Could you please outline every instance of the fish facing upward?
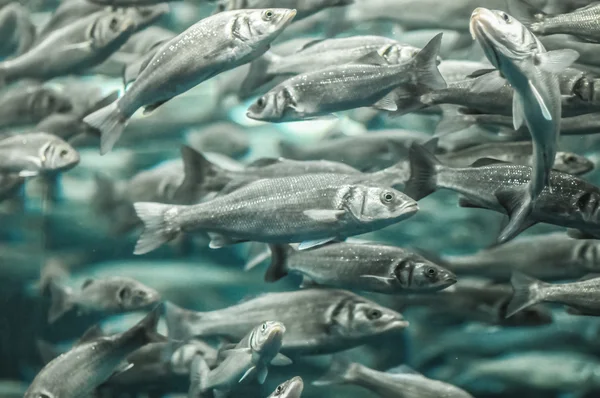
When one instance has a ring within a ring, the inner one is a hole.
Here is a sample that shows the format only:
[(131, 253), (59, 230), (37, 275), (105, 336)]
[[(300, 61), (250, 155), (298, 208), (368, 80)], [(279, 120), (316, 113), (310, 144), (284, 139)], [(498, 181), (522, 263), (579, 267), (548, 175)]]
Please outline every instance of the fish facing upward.
[(174, 97), (185, 92), (206, 80), (220, 73), (248, 62), (261, 55), (269, 48), (270, 44), (294, 18), (296, 11), (291, 9), (260, 9), (223, 12), (201, 20), (179, 35), (163, 44), (156, 52), (151, 54), (141, 66), (139, 76), (123, 96), (108, 106), (93, 113), (84, 118), (84, 122), (101, 131), (101, 153), (104, 154), (111, 150), (123, 131), (129, 120), (138, 109), (145, 107), (145, 112), (150, 112)]
[(304, 383), (302, 377), (296, 376), (290, 379), (279, 385), (276, 388), (267, 398), (300, 398), (302, 394), (304, 387)]
[(487, 58), (499, 72), (495, 79), (487, 81), (487, 86), (480, 89), (491, 91), (504, 85), (506, 79), (514, 89), (513, 102), (513, 123), (516, 131), (525, 123), (531, 133), (534, 144), (532, 177), (527, 190), (522, 191), (524, 196), (509, 223), (500, 234), (498, 241), (502, 243), (516, 236), (532, 209), (535, 201), (545, 187), (549, 186), (550, 174), (556, 155), (562, 109), (560, 88), (557, 73), (567, 68), (577, 59), (578, 53), (573, 50), (557, 50), (548, 52), (534, 34), (516, 19), (502, 11), (476, 8), (471, 16), (470, 29), (472, 35), (481, 45)]

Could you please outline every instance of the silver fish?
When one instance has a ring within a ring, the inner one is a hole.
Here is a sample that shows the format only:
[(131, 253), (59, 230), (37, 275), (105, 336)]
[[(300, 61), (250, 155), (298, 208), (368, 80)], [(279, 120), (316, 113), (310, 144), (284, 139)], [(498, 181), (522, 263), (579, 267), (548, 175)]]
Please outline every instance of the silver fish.
[[(525, 123), (531, 132), (534, 144), (533, 160), (534, 166), (531, 181), (509, 223), (500, 234), (498, 241), (503, 243), (515, 236), (522, 227), (543, 189), (549, 185), (550, 179), (549, 175), (555, 159), (558, 136), (560, 131), (561, 107), (560, 87), (556, 73), (570, 66), (579, 57), (575, 50), (559, 50), (547, 52), (541, 42), (519, 21), (502, 11), (493, 11), (483, 8), (478, 8), (473, 11), (470, 26), (471, 34), (481, 45), (488, 59), (508, 81), (515, 90), (513, 98), (513, 117), (515, 130)], [(505, 80), (498, 77), (498, 83), (503, 85)]]
[(286, 330), (285, 326), (281, 322), (267, 321), (255, 327), (237, 344), (222, 349), (219, 355), (225, 358), (215, 369), (206, 372), (206, 367), (201, 367), (196, 358), (192, 364), (190, 390), (199, 391), (215, 390), (222, 393), (234, 390), (239, 383), (248, 382), (255, 379), (261, 384), (265, 382), (268, 372), (268, 365), (284, 366), (293, 363), (290, 359), (279, 353)]
[(453, 273), (415, 253), (397, 247), (373, 244), (333, 243), (307, 251), (298, 251), (290, 246), (271, 245), (272, 259), (265, 276), (265, 281), (272, 282), (278, 280), (289, 273), (300, 274), (303, 278), (303, 284), (309, 286), (313, 284), (333, 286), (343, 288), (363, 290), (391, 294), (442, 290), (457, 282)]
[(74, 106), (68, 96), (56, 89), (35, 84), (22, 84), (9, 87), (5, 90), (0, 98), (0, 128), (12, 127), (35, 124), (54, 114), (64, 114), (70, 112)]
[(175, 339), (183, 339), (195, 336), (223, 336), (235, 340), (240, 339), (253, 327), (266, 319), (278, 319), (287, 326), (283, 341), (282, 352), (287, 355), (300, 354), (319, 354), (332, 353), (360, 345), (370, 338), (406, 328), (409, 323), (398, 313), (348, 291), (322, 288), (279, 293), (269, 293), (242, 303), (224, 309), (208, 312), (197, 312), (180, 308), (167, 301), (165, 308), (165, 314), (170, 336)]
[(404, 220), (417, 212), (418, 207), (412, 199), (400, 192), (382, 185), (364, 183), (356, 184), (352, 177), (335, 174), (312, 174), (300, 176), (257, 180), (231, 193), (194, 206), (181, 206), (142, 202), (134, 203), (136, 213), (144, 223), (144, 231), (138, 241), (134, 254), (148, 253), (182, 233), (197, 230), (209, 233), (211, 237), (211, 247), (216, 248), (242, 241), (260, 241), (268, 243), (284, 243), (303, 242), (303, 247), (308, 248), (332, 239), (351, 236), (376, 230)]
[(46, 38), (24, 54), (13, 59), (7, 60), (0, 63), (0, 84), (24, 78), (48, 79), (59, 76), (80, 72), (103, 61), (121, 46), (130, 36), (136, 27), (134, 20), (127, 16), (114, 12), (98, 12), (51, 33)]
[(78, 164), (80, 159), (78, 152), (65, 141), (55, 136), (45, 133), (27, 133), (8, 137), (0, 140), (0, 171), (7, 173), (15, 173), (22, 177), (29, 177), (41, 174), (69, 170)]
[(421, 89), (407, 94), (409, 99), (428, 91), (446, 87), (446, 83), (437, 68), (438, 53), (441, 40), (441, 33), (435, 37), (416, 55), (409, 60), (400, 64), (390, 65), (382, 55), (375, 51), (355, 63), (331, 67), (317, 71), (300, 74), (281, 83), (253, 103), (248, 109), (247, 116), (253, 119), (274, 122), (281, 122), (302, 120), (328, 115), (332, 113), (356, 108), (372, 106), (379, 109), (391, 111), (398, 111), (397, 101), (399, 96), (395, 90), (402, 86)]
[(295, 0), (219, 0), (216, 11), (219, 12), (243, 9), (261, 9), (275, 7), (296, 9), (297, 13), (296, 20), (300, 20), (329, 7), (336, 7), (348, 5), (354, 3), (354, 0), (305, 0), (301, 1)]
[(240, 158), (249, 152), (250, 148), (250, 140), (248, 134), (238, 125), (231, 123), (220, 122), (187, 133), (186, 137), (190, 147), (200, 152), (211, 152), (223, 154), (233, 158)]
[(46, 365), (37, 375), (25, 394), (24, 398), (54, 397), (77, 398), (84, 397), (92, 393), (98, 386), (109, 378), (125, 358), (131, 353), (151, 341), (156, 333), (156, 328), (159, 318), (159, 308), (156, 308), (135, 326), (123, 333), (80, 344), (68, 352), (58, 357)]
[(304, 387), (303, 378), (296, 376), (290, 379), (279, 385), (276, 388), (267, 398), (300, 398), (302, 394)]
[(383, 372), (372, 369), (358, 363), (351, 363), (339, 357), (334, 357), (330, 369), (324, 376), (312, 383), (319, 386), (342, 384), (358, 385), (371, 391), (383, 398), (423, 398), (427, 397), (464, 398), (474, 398), (469, 393), (454, 385), (441, 381), (428, 378), (405, 365)]
[(153, 289), (131, 278), (114, 276), (107, 278), (86, 280), (81, 287), (80, 291), (75, 292), (70, 288), (61, 285), (56, 281), (52, 280), (49, 285), (52, 298), (52, 303), (49, 311), (48, 319), (51, 324), (71, 309), (76, 308), (81, 312), (99, 312), (108, 314), (139, 310), (156, 303), (160, 300), (160, 294)]
[[(200, 21), (160, 47), (156, 53), (151, 53), (142, 67), (139, 76), (123, 96), (109, 106), (87, 116), (83, 121), (102, 132), (101, 153), (109, 152), (120, 136), (131, 116), (141, 107), (145, 107), (146, 112), (150, 112), (169, 100), (210, 78), (222, 72), (248, 62), (265, 52), (270, 44), (293, 19), (297, 11), (288, 9), (268, 9), (264, 10), (245, 10), (220, 13)], [(203, 54), (205, 58), (199, 58), (197, 54)]]
[(35, 25), (31, 22), (29, 12), (18, 3), (12, 3), (0, 9), (0, 35), (3, 39), (0, 45), (0, 56), (4, 57), (8, 56), (21, 54), (30, 49), (34, 42), (36, 35)]

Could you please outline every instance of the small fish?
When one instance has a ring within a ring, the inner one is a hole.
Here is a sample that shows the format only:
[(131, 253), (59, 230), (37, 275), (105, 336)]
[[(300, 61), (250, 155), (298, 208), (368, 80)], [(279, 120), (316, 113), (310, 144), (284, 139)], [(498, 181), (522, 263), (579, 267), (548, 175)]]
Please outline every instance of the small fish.
[[(264, 53), (271, 43), (292, 20), (296, 14), (296, 10), (284, 9), (268, 9), (264, 10), (243, 10), (220, 13), (201, 20), (176, 37), (162, 45), (141, 67), (139, 76), (123, 96), (110, 105), (87, 116), (83, 121), (102, 132), (101, 153), (104, 154), (110, 151), (120, 136), (132, 115), (141, 107), (145, 107), (145, 112), (150, 112), (171, 99), (210, 78), (222, 72), (243, 64)], [(197, 53), (205, 54), (204, 58), (198, 58)], [(180, 66), (190, 64), (185, 69)], [(168, 81), (168, 85), (163, 84)]]
[[(451, 167), (467, 167), (476, 162), (478, 159), (485, 158), (497, 159), (501, 161), (511, 163), (528, 166), (532, 167), (532, 142), (507, 142), (503, 143), (483, 144), (438, 156), (442, 163)], [(594, 168), (594, 164), (589, 160), (583, 156), (570, 152), (557, 152), (554, 164), (553, 169), (561, 172), (576, 175), (584, 174), (590, 171)]]
[(498, 246), (482, 250), (476, 253), (467, 255), (444, 257), (446, 267), (459, 275), (482, 276), (498, 281), (509, 281), (514, 270), (542, 279), (559, 280), (579, 278), (590, 273), (600, 272), (600, 242), (592, 239), (572, 239), (562, 233), (553, 233), (521, 238)]
[(298, 20), (305, 18), (322, 10), (331, 7), (337, 7), (349, 5), (354, 3), (354, 0), (305, 0), (301, 1), (295, 0), (219, 0), (216, 11), (219, 12), (243, 9), (262, 9), (275, 7), (284, 8), (293, 8), (297, 9), (297, 15), (295, 19)]
[(499, 235), (498, 242), (503, 243), (516, 236), (523, 227), (536, 201), (545, 187), (550, 185), (550, 171), (553, 165), (557, 149), (557, 143), (560, 130), (561, 109), (561, 93), (557, 73), (567, 68), (578, 58), (577, 51), (567, 49), (547, 52), (542, 44), (533, 33), (517, 20), (503, 11), (493, 11), (483, 8), (478, 8), (473, 11), (470, 24), (471, 34), (481, 45), (487, 58), (498, 70), (502, 77), (498, 76), (496, 80), (488, 82), (489, 86), (482, 91), (493, 91), (493, 87), (505, 84), (504, 77), (515, 90), (513, 98), (513, 114), (514, 128), (517, 129), (525, 123), (529, 129), (534, 143), (533, 161), (535, 165), (527, 190), (523, 190), (523, 198), (518, 203), (508, 224)]
[[(531, 179), (532, 171), (530, 167), (511, 164), (485, 158), (478, 160), (472, 167), (455, 169), (443, 165), (428, 151), (417, 144), (412, 146), (410, 156), (411, 176), (406, 184), (405, 192), (418, 200), (441, 188), (452, 190), (461, 194), (459, 205), (463, 207), (484, 208), (507, 214), (511, 219), (518, 210), (522, 208), (523, 192)], [(600, 188), (575, 176), (551, 170), (550, 177), (550, 187), (546, 187), (536, 202), (531, 212), (519, 227), (517, 234), (540, 222), (579, 229), (593, 236), (600, 236), (600, 223), (598, 219), (598, 210), (600, 202)]]
[(102, 11), (103, 7), (94, 4), (85, 0), (75, 0), (67, 2), (61, 2), (50, 18), (39, 30), (36, 39), (35, 46), (48, 37), (50, 33), (97, 12)]
[(153, 340), (156, 333), (156, 327), (160, 316), (159, 307), (157, 307), (135, 326), (123, 333), (87, 342), (83, 342), (69, 351), (53, 360), (42, 369), (35, 378), (23, 398), (57, 397), (72, 398), (81, 398), (93, 393), (96, 388), (110, 377), (128, 355)]
[(543, 282), (517, 271), (514, 271), (511, 280), (514, 291), (513, 297), (507, 308), (507, 317), (508, 317), (530, 306), (543, 302), (549, 302), (562, 304), (569, 307), (570, 313), (586, 315), (596, 315), (600, 314), (600, 300), (598, 299), (600, 288), (600, 276), (591, 274), (589, 278), (584, 277), (583, 280), (575, 282), (558, 284), (551, 284)]
[(36, 29), (34, 24), (32, 23), (30, 15), (27, 9), (17, 3), (11, 3), (4, 7), (0, 8), (0, 35), (3, 39), (0, 45), (0, 57), (4, 57), (22, 54), (30, 49), (33, 44), (36, 37)]
[(298, 251), (290, 246), (271, 245), (272, 260), (265, 276), (265, 281), (272, 282), (278, 280), (289, 273), (300, 274), (303, 278), (303, 285), (308, 286), (315, 284), (370, 291), (391, 294), (442, 290), (456, 282), (456, 277), (451, 272), (415, 253), (396, 247), (377, 244), (333, 243), (305, 251)]
[(225, 359), (214, 369), (206, 373), (206, 367), (200, 366), (196, 358), (192, 364), (190, 390), (204, 392), (212, 389), (221, 394), (228, 393), (235, 389), (242, 382), (247, 383), (256, 379), (261, 385), (265, 382), (268, 372), (268, 365), (282, 366), (289, 365), (293, 362), (279, 352), (286, 329), (282, 322), (267, 321), (255, 327), (237, 344), (225, 348), (220, 351), (219, 355)]
[(160, 300), (160, 294), (156, 291), (131, 278), (121, 277), (111, 277), (100, 279), (87, 279), (81, 287), (81, 291), (75, 292), (71, 289), (60, 285), (54, 280), (50, 281), (50, 289), (52, 301), (48, 316), (48, 322), (53, 323), (67, 312), (76, 307), (81, 312), (119, 313), (139, 310), (156, 303)]
[(300, 398), (302, 394), (304, 387), (303, 379), (299, 376), (296, 376), (290, 379), (279, 385), (276, 388), (267, 398)]
[(418, 207), (412, 199), (397, 190), (380, 185), (354, 182), (353, 177), (335, 174), (310, 174), (299, 176), (257, 180), (229, 194), (191, 207), (142, 202), (134, 203), (136, 213), (144, 223), (144, 231), (138, 241), (134, 253), (143, 254), (154, 250), (182, 233), (196, 230), (206, 232), (211, 236), (210, 248), (217, 248), (244, 241), (256, 241), (268, 243), (283, 243), (304, 242), (303, 247), (308, 248), (336, 238), (343, 238), (380, 229), (408, 218), (418, 211)]
[(253, 119), (272, 122), (280, 122), (305, 120), (355, 108), (374, 106), (375, 108), (390, 111), (399, 111), (397, 104), (398, 94), (394, 91), (400, 87), (417, 87), (421, 89), (407, 96), (411, 98), (418, 96), (418, 92), (445, 88), (446, 83), (436, 67), (442, 35), (438, 34), (415, 56), (402, 64), (390, 65), (386, 59), (377, 52), (372, 53), (352, 64), (341, 65), (298, 75), (283, 82), (258, 99), (248, 109), (247, 116)]
[(9, 87), (5, 90), (0, 98), (0, 128), (14, 127), (35, 124), (52, 115), (57, 114), (64, 114), (70, 112), (73, 107), (71, 100), (62, 92), (56, 89), (35, 84), (22, 84)]
[(80, 159), (78, 152), (65, 141), (51, 134), (41, 133), (28, 133), (11, 136), (0, 140), (0, 171), (4, 173), (15, 173), (22, 177), (30, 177), (42, 174), (69, 170), (77, 165)]
[(437, 380), (431, 379), (405, 365), (391, 369), (386, 372), (377, 371), (358, 363), (351, 363), (339, 357), (334, 357), (329, 370), (323, 377), (313, 382), (314, 385), (323, 386), (342, 384), (358, 385), (371, 391), (383, 398), (405, 398), (428, 397), (463, 398), (474, 398), (469, 393), (454, 385)]
[(165, 308), (165, 314), (169, 335), (174, 339), (185, 339), (195, 336), (223, 336), (234, 341), (243, 338), (253, 326), (265, 319), (278, 319), (286, 325), (286, 333), (283, 339), (282, 352), (287, 355), (303, 354), (314, 355), (336, 352), (360, 345), (370, 338), (406, 328), (408, 323), (401, 314), (348, 291), (322, 288), (279, 293), (267, 293), (258, 297), (224, 309), (207, 312), (197, 312), (180, 308), (167, 301)]

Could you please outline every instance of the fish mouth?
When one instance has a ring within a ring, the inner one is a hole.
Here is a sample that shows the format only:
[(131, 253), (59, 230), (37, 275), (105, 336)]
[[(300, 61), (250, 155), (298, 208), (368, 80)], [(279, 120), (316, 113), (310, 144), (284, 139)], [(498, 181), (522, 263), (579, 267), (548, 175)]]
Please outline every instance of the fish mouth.
[(271, 326), (267, 339), (268, 342), (277, 341), (277, 340), (281, 341), (286, 330), (285, 326), (281, 324), (277, 324)]
[(281, 27), (284, 27), (291, 23), (297, 14), (297, 10), (295, 9), (290, 9), (282, 18)]
[(290, 382), (290, 386), (291, 390), (296, 391), (298, 391), (300, 393), (302, 392), (304, 387), (304, 383), (302, 378), (298, 376), (296, 376), (292, 378)]
[(407, 215), (409, 216), (414, 214), (418, 212), (419, 211), (419, 207), (417, 202), (407, 202), (399, 207), (398, 212), (401, 215)]
[(478, 40), (484, 32), (485, 23), (489, 23), (489, 17), (491, 13), (490, 11), (481, 7), (477, 7), (473, 12), (470, 19), (469, 28), (470, 33), (473, 40)]

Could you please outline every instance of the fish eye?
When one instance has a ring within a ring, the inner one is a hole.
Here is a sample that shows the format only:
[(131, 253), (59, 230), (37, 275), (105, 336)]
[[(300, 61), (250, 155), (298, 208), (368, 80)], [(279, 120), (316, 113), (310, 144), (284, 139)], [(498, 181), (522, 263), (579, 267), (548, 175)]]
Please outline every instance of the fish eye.
[(119, 21), (118, 20), (116, 17), (113, 17), (110, 22), (109, 27), (111, 30), (115, 30), (117, 27)]
[(263, 12), (263, 20), (268, 21), (269, 21), (274, 17), (274, 13), (273, 10), (269, 9)]
[(261, 327), (261, 329), (263, 332), (267, 330), (267, 323), (263, 323)]
[(278, 385), (275, 391), (276, 394), (280, 394), (283, 390), (283, 385), (279, 385), (279, 387)]
[(382, 313), (380, 310), (376, 309), (372, 309), (368, 311), (366, 315), (369, 320), (375, 320), (381, 318), (382, 314)]
[(437, 273), (436, 269), (432, 268), (433, 267), (428, 267), (426, 270), (426, 272), (427, 276), (432, 277), (434, 277)]
[(266, 102), (264, 97), (260, 97), (257, 101), (256, 103), (258, 107), (262, 109), (263, 108), (264, 108)]
[(68, 154), (68, 151), (66, 149), (62, 149), (59, 153), (59, 157), (61, 158), (65, 158)]
[(566, 163), (573, 163), (577, 160), (576, 159), (574, 155), (567, 155), (564, 160), (565, 160)]
[(510, 23), (511, 21), (511, 19), (509, 15), (505, 13), (502, 13), (502, 17), (503, 19), (506, 23)]
[(120, 301), (122, 302), (126, 300), (131, 296), (131, 292), (129, 288), (125, 287), (123, 287), (123, 288), (119, 290), (118, 295)]
[(393, 199), (394, 201), (395, 196), (392, 192), (388, 191), (386, 191), (381, 194), (381, 200), (382, 202), (387, 204), (392, 203)]

